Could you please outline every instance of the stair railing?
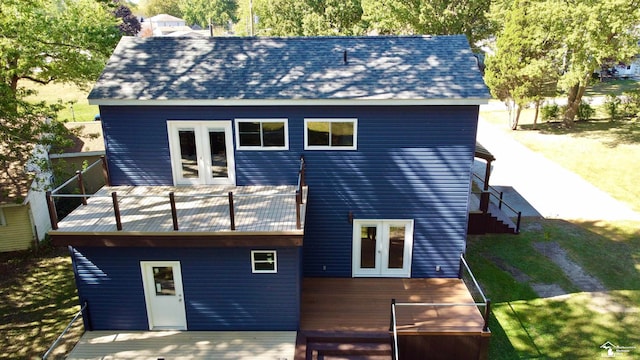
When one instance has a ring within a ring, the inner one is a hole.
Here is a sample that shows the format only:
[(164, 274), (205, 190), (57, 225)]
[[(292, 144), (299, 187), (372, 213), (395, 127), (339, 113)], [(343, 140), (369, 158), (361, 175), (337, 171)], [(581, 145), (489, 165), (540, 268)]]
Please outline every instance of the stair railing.
[[(520, 226), (521, 222), (522, 212), (515, 209), (505, 201), (503, 199), (504, 193), (491, 186), (488, 186), (488, 191), (483, 190), (480, 192), (481, 202), (481, 210), (486, 213), (488, 206), (488, 202), (493, 202), (497, 205), (500, 210), (503, 210), (503, 205), (512, 212), (514, 218), (516, 216), (516, 226), (515, 233), (519, 233)], [(483, 179), (476, 174), (472, 173), (473, 177), (483, 181)], [(490, 199), (496, 199), (493, 201)]]
[(82, 315), (84, 311), (87, 307), (88, 303), (87, 304), (86, 300), (81, 308), (75, 315), (67, 326), (45, 353), (42, 357), (42, 360), (46, 360), (47, 358), (58, 345), (64, 336), (69, 330), (73, 325), (78, 318)]

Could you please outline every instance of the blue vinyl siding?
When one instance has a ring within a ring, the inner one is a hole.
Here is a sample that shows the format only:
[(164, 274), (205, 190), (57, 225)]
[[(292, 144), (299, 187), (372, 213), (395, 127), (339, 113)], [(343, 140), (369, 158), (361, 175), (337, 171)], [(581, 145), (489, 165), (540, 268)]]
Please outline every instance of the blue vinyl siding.
[[(307, 164), (307, 182), (310, 189), (305, 231), (303, 264), (305, 276), (351, 277), (352, 225), (347, 221), (350, 210), (356, 219), (415, 219), (412, 277), (457, 277), (459, 255), (465, 249), (470, 173), (475, 144), (478, 106), (340, 107), (116, 107), (100, 106), (107, 145), (107, 156), (114, 185), (171, 185), (172, 181), (166, 126), (166, 120), (219, 120), (241, 118), (289, 118), (289, 151), (235, 151), (237, 185), (261, 185), (296, 184), (299, 155), (304, 154)], [(358, 149), (354, 151), (303, 150), (304, 118), (358, 118)], [(435, 265), (440, 265), (443, 271), (436, 274)]]
[(188, 330), (297, 330), (299, 321), (300, 261), (300, 248), (277, 248), (278, 274), (255, 274), (251, 273), (250, 248), (80, 248), (72, 250), (77, 284), (81, 303), (88, 301), (91, 325), (94, 330), (147, 330), (148, 324), (140, 265), (140, 261), (180, 261), (181, 266)]

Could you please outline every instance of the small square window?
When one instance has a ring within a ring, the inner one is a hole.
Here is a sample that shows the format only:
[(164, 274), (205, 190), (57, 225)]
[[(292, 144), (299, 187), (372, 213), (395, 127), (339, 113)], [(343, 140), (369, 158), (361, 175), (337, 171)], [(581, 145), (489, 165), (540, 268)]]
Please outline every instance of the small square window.
[(305, 119), (305, 150), (357, 150), (357, 119)]
[(236, 119), (236, 145), (238, 150), (288, 150), (288, 123), (287, 119)]
[(252, 250), (251, 253), (252, 273), (277, 273), (277, 254), (275, 250), (264, 251), (262, 250)]

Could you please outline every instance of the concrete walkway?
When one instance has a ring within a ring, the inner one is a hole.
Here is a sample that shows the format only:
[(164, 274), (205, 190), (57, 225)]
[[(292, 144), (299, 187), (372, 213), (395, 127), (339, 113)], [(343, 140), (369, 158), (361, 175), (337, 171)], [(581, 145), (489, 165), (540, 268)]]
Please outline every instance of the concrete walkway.
[[(505, 201), (518, 210), (522, 211), (524, 216), (541, 216), (545, 218), (577, 219), (588, 220), (640, 220), (640, 214), (634, 211), (627, 205), (614, 199), (606, 193), (592, 185), (576, 174), (547, 159), (543, 156), (530, 150), (516, 141), (502, 130), (480, 118), (477, 140), (495, 156), (490, 181), (490, 185), (505, 193)], [(485, 163), (481, 160), (476, 160), (474, 171), (479, 174), (484, 174)]]

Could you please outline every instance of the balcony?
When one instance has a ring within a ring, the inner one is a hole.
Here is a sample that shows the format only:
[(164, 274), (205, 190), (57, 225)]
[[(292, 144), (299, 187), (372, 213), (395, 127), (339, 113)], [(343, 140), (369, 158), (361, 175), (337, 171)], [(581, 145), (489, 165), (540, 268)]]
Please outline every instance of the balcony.
[[(47, 194), (52, 229), (49, 233), (55, 245), (90, 246), (256, 246), (262, 245), (279, 246), (302, 246), (308, 189), (304, 182), (304, 160), (301, 164), (296, 185), (271, 186), (238, 186), (216, 185), (180, 186), (104, 186), (92, 194), (86, 194), (83, 176), (92, 166)], [(62, 199), (80, 199), (82, 203), (59, 222), (55, 202)], [(76, 184), (78, 188), (70, 190), (69, 184)]]

